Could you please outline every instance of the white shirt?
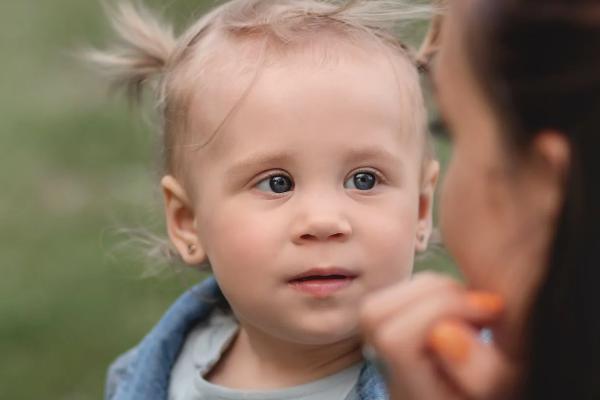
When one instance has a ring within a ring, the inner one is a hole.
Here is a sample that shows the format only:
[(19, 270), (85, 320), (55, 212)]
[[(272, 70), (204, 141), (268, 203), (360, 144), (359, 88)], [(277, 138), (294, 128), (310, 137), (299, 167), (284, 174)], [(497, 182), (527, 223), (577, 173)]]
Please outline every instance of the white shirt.
[(189, 333), (172, 371), (169, 389), (169, 400), (321, 400), (348, 400), (357, 398), (355, 386), (359, 376), (363, 363), (358, 363), (337, 373), (309, 383), (288, 388), (262, 391), (258, 390), (242, 390), (232, 389), (210, 383), (204, 377), (218, 362), (224, 353), (232, 343), (239, 329), (239, 325), (234, 316), (219, 309), (215, 309), (209, 319), (201, 322)]

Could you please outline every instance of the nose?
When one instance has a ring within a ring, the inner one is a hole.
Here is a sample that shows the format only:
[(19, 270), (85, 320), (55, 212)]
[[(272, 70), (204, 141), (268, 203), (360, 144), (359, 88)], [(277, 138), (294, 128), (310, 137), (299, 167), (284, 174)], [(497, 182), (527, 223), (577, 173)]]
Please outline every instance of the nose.
[(308, 206), (305, 210), (298, 215), (293, 228), (293, 241), (297, 244), (304, 244), (312, 242), (329, 241), (345, 241), (352, 235), (352, 227), (350, 221), (344, 216), (339, 204), (337, 206), (328, 206), (322, 202), (315, 202), (312, 207)]

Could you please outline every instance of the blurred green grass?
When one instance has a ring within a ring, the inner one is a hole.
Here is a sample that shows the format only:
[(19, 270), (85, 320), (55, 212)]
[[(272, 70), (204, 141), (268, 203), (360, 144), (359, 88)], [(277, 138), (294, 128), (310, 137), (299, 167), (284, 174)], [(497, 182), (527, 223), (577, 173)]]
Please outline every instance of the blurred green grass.
[[(116, 355), (134, 344), (147, 332), (177, 295), (200, 277), (194, 272), (166, 273), (157, 278), (141, 279), (146, 267), (129, 251), (114, 253), (114, 245), (124, 239), (113, 234), (120, 226), (155, 225), (162, 217), (148, 218), (158, 210), (154, 170), (155, 152), (151, 129), (139, 118), (133, 118), (124, 99), (108, 97), (104, 84), (73, 57), (72, 51), (85, 44), (102, 45), (112, 36), (98, 0), (22, 0), (0, 3), (0, 48), (2, 56), (0, 80), (0, 249), (0, 399), (36, 399), (41, 398), (79, 400), (101, 398), (106, 367)], [(212, 1), (172, 0), (167, 3), (156, 0), (150, 3), (165, 9), (167, 15), (178, 21), (189, 20), (194, 11), (210, 5)], [(422, 261), (420, 268), (448, 269), (448, 263), (442, 253)]]

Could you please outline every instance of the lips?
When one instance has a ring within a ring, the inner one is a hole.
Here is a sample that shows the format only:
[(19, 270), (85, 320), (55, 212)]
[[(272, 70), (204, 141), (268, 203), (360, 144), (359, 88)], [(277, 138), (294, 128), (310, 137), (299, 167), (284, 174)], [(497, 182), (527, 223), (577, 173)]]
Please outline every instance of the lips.
[(288, 282), (291, 287), (307, 294), (317, 297), (327, 297), (338, 291), (348, 287), (358, 275), (353, 272), (343, 268), (314, 268), (306, 271), (291, 278)]

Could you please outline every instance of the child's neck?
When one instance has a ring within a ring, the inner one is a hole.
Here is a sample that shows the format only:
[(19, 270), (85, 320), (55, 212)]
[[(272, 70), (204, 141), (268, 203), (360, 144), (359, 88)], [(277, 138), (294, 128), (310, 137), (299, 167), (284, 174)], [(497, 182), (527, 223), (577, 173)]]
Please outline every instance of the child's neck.
[(240, 330), (233, 343), (216, 366), (205, 378), (212, 383), (229, 388), (240, 389), (269, 390), (295, 386), (317, 380), (340, 371), (362, 360), (361, 345), (357, 337), (326, 345), (305, 345), (283, 341), (247, 325), (241, 324)]

